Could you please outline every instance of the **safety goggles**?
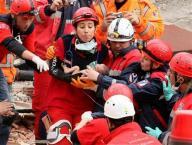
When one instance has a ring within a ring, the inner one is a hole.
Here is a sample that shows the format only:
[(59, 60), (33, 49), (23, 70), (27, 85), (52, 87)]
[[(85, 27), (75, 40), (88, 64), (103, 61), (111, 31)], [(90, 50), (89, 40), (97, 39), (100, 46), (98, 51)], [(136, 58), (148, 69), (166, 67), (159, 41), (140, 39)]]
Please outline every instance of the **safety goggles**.
[(90, 13), (85, 13), (85, 14), (78, 16), (74, 18), (76, 22), (77, 21), (80, 19), (85, 18), (93, 18), (97, 19), (98, 18)]
[(18, 15), (25, 17), (31, 17), (35, 16), (39, 14), (37, 10), (33, 9), (35, 10), (33, 10), (27, 12), (21, 13)]

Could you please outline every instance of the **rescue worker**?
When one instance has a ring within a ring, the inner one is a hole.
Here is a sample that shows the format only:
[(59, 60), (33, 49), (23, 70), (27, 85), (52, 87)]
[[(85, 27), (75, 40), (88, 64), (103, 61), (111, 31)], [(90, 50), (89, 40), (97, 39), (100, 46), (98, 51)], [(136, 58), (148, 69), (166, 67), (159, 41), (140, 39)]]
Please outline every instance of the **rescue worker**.
[[(15, 55), (13, 53), (9, 53), (7, 54), (6, 54), (0, 63), (0, 66), (3, 73), (5, 77), (8, 84), (9, 90), (10, 93), (12, 89), (12, 85), (17, 75), (18, 75), (22, 72), (20, 71), (14, 67), (13, 63), (15, 58)], [(4, 6), (4, 10), (3, 14), (5, 14), (9, 13), (8, 7), (9, 9), (10, 5), (10, 2), (8, 1), (4, 1), (3, 6), (2, 4), (2, 9)], [(27, 48), (29, 51), (34, 52), (34, 47), (28, 46), (26, 46), (30, 48)], [(20, 43), (21, 41), (19, 36), (15, 38), (17, 39)], [(10, 96), (9, 100), (10, 100), (13, 98)]]
[[(63, 0), (55, 0), (54, 2), (45, 0), (40, 0), (42, 1), (36, 1), (37, 7), (38, 11), (39, 9), (39, 13), (36, 17), (35, 26), (36, 39), (35, 37), (35, 54), (39, 56), (41, 59), (46, 60), (46, 54), (47, 48), (51, 45), (53, 40), (54, 40), (54, 36), (52, 34), (54, 29), (54, 25), (60, 25), (56, 23), (57, 21), (57, 17), (55, 18), (50, 18), (51, 16), (55, 14), (55, 9), (59, 9), (63, 6), (62, 1)], [(34, 73), (34, 89), (32, 101), (32, 107), (35, 114), (34, 128), (34, 132), (36, 140), (45, 139), (46, 139), (46, 131), (42, 122), (41, 123), (41, 119), (45, 114), (46, 116), (47, 104), (47, 93), (50, 81), (51, 81), (51, 77), (48, 72), (39, 73), (35, 72)], [(60, 2), (60, 5), (56, 4)]]
[[(0, 58), (0, 62), (4, 58), (7, 53), (11, 52), (15, 54), (24, 59), (28, 60), (28, 64), (29, 62), (35, 68), (41, 72), (43, 71), (47, 71), (49, 68), (46, 62), (41, 59), (30, 51), (26, 50), (26, 46), (28, 48), (34, 48), (33, 41), (34, 38), (33, 31), (34, 26), (33, 23), (35, 12), (34, 4), (32, 0), (23, 1), (21, 0), (14, 0), (11, 5), (10, 12), (9, 14), (4, 15), (0, 15), (0, 51), (1, 49)], [(1, 69), (0, 70), (0, 98), (1, 100), (5, 100), (9, 98), (9, 95), (7, 83)], [(1, 137), (0, 140), (0, 144), (5, 145), (7, 141), (9, 132), (9, 129), (5, 129), (8, 131), (4, 131), (1, 127), (0, 132)], [(18, 42), (14, 37), (18, 36), (19, 34), (23, 40), (23, 45)], [(2, 135), (5, 134), (6, 138)]]
[[(167, 76), (168, 82), (166, 86), (166, 82), (163, 83), (163, 87), (165, 98), (169, 105), (169, 109), (173, 107), (172, 111), (170, 115), (170, 125), (173, 117), (174, 117), (175, 111), (180, 110), (192, 110), (191, 94), (192, 88), (192, 69), (191, 71), (192, 65), (192, 54), (184, 52), (179, 52), (181, 53), (177, 53), (171, 60), (169, 64), (170, 68), (170, 81), (168, 77)], [(147, 133), (159, 139), (162, 143), (166, 144), (168, 135), (168, 132), (162, 132), (162, 130), (157, 127), (152, 128), (148, 127), (145, 128), (148, 130)], [(174, 88), (177, 88), (177, 90), (174, 90)]]
[[(149, 40), (154, 38), (158, 38), (163, 35), (164, 27), (162, 17), (161, 17), (157, 8), (150, 0), (110, 0), (110, 2), (107, 1), (109, 0), (103, 0), (103, 5), (104, 5), (102, 9), (103, 13), (107, 13), (104, 15), (97, 15), (101, 18), (98, 19), (101, 20), (97, 29), (96, 35), (101, 41), (106, 42), (107, 34), (107, 29), (111, 22), (118, 17), (123, 17), (129, 20), (132, 24), (136, 32), (135, 33), (135, 38), (138, 39)], [(95, 11), (99, 13), (100, 13), (101, 9), (100, 7), (95, 7)]]
[(166, 80), (165, 76), (167, 72), (168, 68), (167, 62), (168, 63), (172, 56), (172, 52), (171, 48), (162, 41), (158, 39), (153, 39), (148, 42), (142, 49), (142, 55), (141, 62), (137, 62), (132, 64), (126, 68), (122, 71), (118, 78), (108, 79), (109, 77), (97, 72), (90, 68), (85, 71), (84, 75), (89, 79), (96, 81), (99, 85), (106, 89), (110, 85), (114, 83), (121, 83), (126, 84), (130, 87), (133, 92), (134, 99), (136, 104), (135, 105), (137, 108), (137, 116), (136, 118), (143, 130), (147, 123), (150, 126), (158, 126), (163, 130), (167, 129), (167, 122), (169, 117), (169, 113), (166, 107), (161, 107), (162, 105), (166, 105), (165, 99), (161, 99), (161, 95), (163, 95), (162, 81)]
[[(48, 114), (52, 123), (48, 130), (47, 138), (50, 144), (60, 144), (64, 145), (70, 144), (70, 131), (80, 120), (81, 114), (86, 111), (93, 109), (94, 103), (92, 99), (93, 93), (84, 91), (76, 86), (74, 80), (79, 76), (81, 76), (80, 70), (85, 69), (87, 65), (94, 65), (98, 63), (102, 63), (108, 56), (108, 49), (103, 45), (95, 39), (94, 35), (96, 26), (98, 23), (98, 19), (94, 11), (90, 8), (86, 7), (82, 7), (75, 12), (73, 16), (73, 25), (76, 31), (76, 35), (65, 35), (58, 39), (56, 45), (56, 56), (50, 62), (50, 72), (53, 77), (51, 81), (49, 90), (48, 91)], [(90, 81), (85, 83), (92, 85), (94, 85), (94, 83)], [(51, 135), (58, 134), (55, 136)]]
[[(37, 1), (39, 11), (39, 15), (37, 16), (36, 17), (35, 29), (36, 33), (35, 46), (35, 54), (45, 60), (47, 59), (49, 60), (53, 58), (55, 53), (54, 46), (55, 41), (63, 34), (72, 34), (74, 33), (74, 29), (72, 25), (72, 16), (77, 9), (84, 6), (88, 6), (90, 2), (88, 1), (90, 0), (77, 0), (69, 2), (66, 0), (63, 8), (63, 4), (61, 3), (65, 1), (60, 0), (39, 0), (41, 1)], [(47, 102), (47, 93), (50, 81), (51, 81), (51, 76), (48, 72), (44, 72), (40, 74), (35, 72), (34, 75), (34, 92), (32, 102), (33, 109), (35, 113), (35, 128), (34, 126), (36, 139), (46, 139), (46, 133), (42, 124), (41, 119), (46, 113), (48, 103)], [(52, 6), (55, 5), (59, 2), (61, 4), (56, 8)]]
[[(160, 143), (155, 139), (143, 133), (140, 127), (137, 123), (133, 121), (134, 119), (135, 112), (132, 100), (133, 98), (131, 90), (125, 85), (123, 84), (112, 84), (107, 91), (105, 95), (106, 102), (105, 103), (104, 108), (104, 112), (105, 118), (95, 119), (89, 118), (88, 113), (86, 117), (84, 113), (82, 116), (82, 121), (88, 122), (86, 121), (89, 120), (89, 122), (84, 126), (82, 126), (81, 121), (79, 125), (78, 124), (72, 135), (72, 140), (74, 144), (89, 145), (96, 145), (117, 144), (121, 145), (132, 144), (136, 145), (145, 143), (147, 144), (156, 145), (160, 145)], [(122, 92), (127, 92), (122, 94), (117, 88), (121, 88)]]
[[(133, 44), (134, 44), (134, 40), (133, 38), (134, 34), (134, 30), (131, 23), (127, 19), (123, 18), (116, 18), (110, 25), (108, 31), (108, 40), (110, 48), (110, 51), (111, 49), (113, 53), (113, 57), (111, 60), (111, 64), (107, 66), (103, 64), (99, 64), (95, 66), (97, 70), (92, 69), (89, 66), (87, 70), (83, 72), (85, 76), (80, 78), (84, 79), (90, 79), (97, 82), (98, 86), (99, 87), (95, 90), (97, 93), (98, 101), (102, 106), (104, 105), (103, 94), (103, 90), (108, 88), (112, 83), (118, 82), (115, 80), (121, 80), (126, 78), (120, 77), (120, 75), (122, 71), (133, 63), (138, 62), (140, 62), (141, 57), (141, 53), (139, 51)], [(103, 111), (103, 107), (98, 106), (95, 111)], [(100, 72), (97, 71), (99, 70)]]

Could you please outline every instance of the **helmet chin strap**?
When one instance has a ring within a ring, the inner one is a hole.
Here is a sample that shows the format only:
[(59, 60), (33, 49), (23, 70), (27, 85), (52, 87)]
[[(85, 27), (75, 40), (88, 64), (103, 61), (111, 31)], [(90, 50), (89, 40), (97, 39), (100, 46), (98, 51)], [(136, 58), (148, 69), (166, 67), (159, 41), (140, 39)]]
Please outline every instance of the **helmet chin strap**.
[(93, 54), (94, 52), (95, 54), (97, 43), (93, 38), (91, 41), (85, 43), (81, 42), (77, 39), (75, 43), (75, 47), (77, 50), (84, 51), (88, 52)]

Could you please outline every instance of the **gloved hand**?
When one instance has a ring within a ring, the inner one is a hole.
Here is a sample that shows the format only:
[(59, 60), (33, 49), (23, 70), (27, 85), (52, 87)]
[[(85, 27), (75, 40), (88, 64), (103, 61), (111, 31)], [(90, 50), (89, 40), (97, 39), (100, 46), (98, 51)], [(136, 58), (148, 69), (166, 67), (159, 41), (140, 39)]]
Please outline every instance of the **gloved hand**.
[(77, 130), (81, 128), (86, 125), (86, 124), (92, 120), (93, 120), (93, 118), (91, 114), (93, 113), (91, 111), (88, 111), (84, 112), (81, 116), (81, 120), (76, 126), (74, 129), (75, 130)]
[(53, 58), (55, 55), (55, 47), (56, 46), (52, 45), (48, 47), (47, 51), (45, 56), (47, 60), (49, 60), (53, 59)]
[(39, 57), (35, 55), (32, 59), (33, 62), (37, 65), (37, 69), (41, 72), (44, 71), (48, 71), (49, 69), (49, 67), (46, 61), (43, 60)]
[(71, 85), (72, 85), (78, 88), (85, 89), (91, 88), (96, 86), (96, 85), (93, 81), (89, 80), (81, 80), (80, 77), (76, 77), (78, 78), (76, 80), (72, 78), (72, 80)]
[(155, 129), (150, 128), (152, 127), (146, 126), (145, 127), (146, 131), (147, 129), (146, 133), (152, 136), (153, 136), (158, 139), (162, 132), (157, 126)]
[(163, 81), (163, 90), (164, 96), (166, 101), (169, 101), (175, 93), (175, 92), (172, 88), (170, 80), (168, 76), (164, 77), (166, 78), (168, 83), (166, 86), (166, 81)]

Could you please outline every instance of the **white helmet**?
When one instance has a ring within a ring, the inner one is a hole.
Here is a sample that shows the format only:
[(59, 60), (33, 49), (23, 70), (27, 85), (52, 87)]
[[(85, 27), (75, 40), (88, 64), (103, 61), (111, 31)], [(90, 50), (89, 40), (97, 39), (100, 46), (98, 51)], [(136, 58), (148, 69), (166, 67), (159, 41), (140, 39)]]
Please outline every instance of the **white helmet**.
[(128, 41), (132, 39), (134, 35), (134, 30), (132, 25), (130, 21), (124, 18), (118, 18), (114, 20), (113, 20), (109, 26), (108, 31), (108, 40), (113, 41), (120, 42), (124, 42)]
[(132, 102), (127, 96), (121, 95), (113, 95), (115, 96), (111, 96), (106, 102), (104, 106), (104, 115), (110, 118), (116, 119), (120, 119), (125, 117), (134, 116), (135, 114), (135, 112), (134, 107)]

